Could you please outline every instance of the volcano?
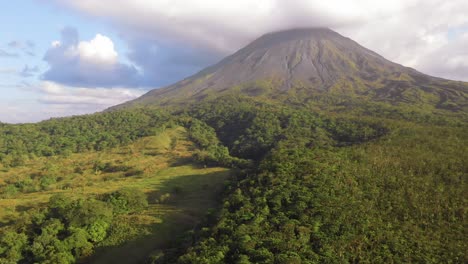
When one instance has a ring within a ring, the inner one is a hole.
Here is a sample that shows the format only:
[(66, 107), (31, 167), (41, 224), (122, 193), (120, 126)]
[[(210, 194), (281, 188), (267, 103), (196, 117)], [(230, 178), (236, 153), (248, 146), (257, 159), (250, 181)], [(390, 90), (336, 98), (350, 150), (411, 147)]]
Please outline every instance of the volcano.
[(192, 103), (208, 98), (212, 99), (230, 93), (237, 93), (253, 97), (260, 97), (285, 102), (291, 97), (306, 99), (317, 94), (337, 95), (375, 101), (382, 101), (394, 104), (413, 104), (454, 111), (468, 111), (468, 83), (447, 80), (430, 76), (388, 60), (354, 41), (327, 28), (301, 28), (269, 33), (260, 37), (242, 49), (194, 75), (167, 87), (154, 89), (141, 97), (114, 108), (153, 105), (174, 105)]

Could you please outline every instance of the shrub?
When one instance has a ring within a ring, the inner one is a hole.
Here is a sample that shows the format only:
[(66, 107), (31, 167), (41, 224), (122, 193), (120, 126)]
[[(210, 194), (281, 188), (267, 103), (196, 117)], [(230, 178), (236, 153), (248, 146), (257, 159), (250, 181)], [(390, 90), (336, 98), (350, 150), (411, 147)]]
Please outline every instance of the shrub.
[(104, 198), (104, 201), (112, 206), (114, 213), (119, 214), (134, 212), (139, 211), (145, 209), (148, 205), (146, 194), (140, 190), (132, 188), (125, 188), (109, 194)]

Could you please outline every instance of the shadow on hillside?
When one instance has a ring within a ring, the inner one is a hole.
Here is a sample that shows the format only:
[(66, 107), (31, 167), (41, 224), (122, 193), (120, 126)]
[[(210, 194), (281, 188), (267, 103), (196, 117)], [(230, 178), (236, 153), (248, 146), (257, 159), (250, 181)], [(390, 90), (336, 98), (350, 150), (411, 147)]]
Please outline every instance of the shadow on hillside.
[(200, 223), (210, 208), (217, 208), (220, 204), (219, 196), (224, 188), (224, 183), (228, 179), (231, 172), (227, 170), (225, 171), (215, 172), (204, 174), (196, 174), (178, 177), (162, 182), (158, 189), (148, 193), (148, 198), (150, 205), (149, 210), (143, 214), (162, 219), (160, 223), (147, 224), (141, 223), (132, 223), (132, 225), (149, 230), (150, 234), (141, 236), (117, 246), (111, 246), (98, 248), (92, 257), (81, 262), (84, 263), (143, 263), (152, 253), (162, 251), (171, 247), (188, 231), (193, 229), (196, 225)]
[(186, 157), (174, 156), (173, 158), (172, 156), (168, 162), (170, 167), (176, 167), (186, 165), (195, 163), (192, 157)]
[(29, 205), (30, 206), (21, 205), (17, 205), (15, 208), (16, 211), (19, 212), (25, 212), (30, 210), (31, 209), (35, 208), (35, 206)]
[(0, 222), (0, 228), (1, 228), (13, 225), (17, 220), (17, 218), (12, 216), (4, 216), (2, 220), (2, 222)]
[[(2, 216), (2, 222), (0, 222), (0, 228), (13, 225), (18, 221), (18, 217), (12, 215)], [(23, 213), (28, 211), (36, 207), (38, 204), (34, 205), (36, 206), (28, 206), (20, 205), (16, 205), (15, 208), (16, 213)], [(43, 205), (43, 203), (39, 204), (42, 205)]]

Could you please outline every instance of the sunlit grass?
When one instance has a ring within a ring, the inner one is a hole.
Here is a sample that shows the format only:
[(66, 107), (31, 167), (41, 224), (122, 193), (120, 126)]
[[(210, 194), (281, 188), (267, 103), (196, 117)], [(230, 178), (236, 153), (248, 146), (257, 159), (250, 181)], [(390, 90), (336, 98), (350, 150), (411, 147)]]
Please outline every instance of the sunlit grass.
[[(46, 190), (40, 189), (17, 193), (4, 199), (0, 199), (0, 223), (4, 225), (16, 220), (25, 212), (34, 208), (45, 206), (51, 196), (58, 193), (62, 193), (74, 198), (87, 198), (114, 191), (126, 187), (137, 188), (147, 193), (150, 205), (147, 210), (139, 213), (122, 217), (121, 222), (129, 221), (139, 230), (134, 242), (127, 242), (123, 247), (131, 247), (132, 252), (137, 252), (139, 256), (143, 257), (172, 237), (167, 231), (180, 232), (193, 226), (198, 220), (210, 208), (216, 206), (216, 195), (222, 189), (223, 183), (229, 178), (230, 170), (218, 167), (204, 167), (194, 164), (191, 160), (192, 152), (194, 148), (193, 143), (188, 140), (185, 129), (181, 127), (166, 129), (160, 135), (143, 138), (130, 145), (103, 152), (92, 152), (75, 154), (65, 157), (44, 157), (31, 160), (23, 166), (0, 171), (0, 184), (13, 183), (30, 179), (34, 184), (41, 177), (48, 175), (54, 175), (57, 179), (56, 183), (51, 184)], [(95, 262), (110, 263), (118, 259), (120, 263), (125, 263), (125, 257), (119, 255), (119, 248), (112, 244), (113, 248), (99, 249)], [(101, 171), (96, 169), (96, 163), (124, 166), (125, 170), (112, 172)], [(141, 239), (154, 241), (145, 246), (138, 242), (138, 235)]]

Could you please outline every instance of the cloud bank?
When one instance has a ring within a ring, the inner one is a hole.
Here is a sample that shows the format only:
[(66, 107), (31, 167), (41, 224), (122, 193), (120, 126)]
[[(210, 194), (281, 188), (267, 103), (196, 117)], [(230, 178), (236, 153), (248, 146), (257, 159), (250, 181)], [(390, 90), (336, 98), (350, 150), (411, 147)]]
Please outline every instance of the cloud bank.
[[(161, 40), (181, 44), (196, 50), (209, 51), (212, 57), (219, 57), (233, 52), (260, 35), (272, 31), (295, 27), (325, 26), (333, 29), (380, 53), (391, 60), (426, 71), (426, 73), (458, 79), (468, 80), (467, 72), (468, 68), (464, 65), (456, 62), (465, 58), (461, 51), (452, 52), (452, 48), (460, 48), (454, 42), (464, 41), (461, 35), (450, 36), (449, 32), (459, 29), (468, 30), (468, 0), (402, 0), (388, 1), (356, 0), (352, 1), (332, 0), (293, 0), (289, 1), (275, 0), (240, 0), (236, 1), (198, 0), (167, 1), (161, 0), (121, 0), (118, 5), (112, 0), (49, 0), (62, 6), (108, 21), (115, 26), (127, 40), (129, 44), (145, 42), (157, 43)], [(450, 54), (435, 62), (426, 58), (437, 57), (437, 54)], [(140, 59), (135, 64), (145, 64)], [(456, 63), (456, 73), (451, 72)], [(196, 56), (190, 56), (189, 61)]]
[(39, 98), (34, 102), (28, 100), (23, 102), (17, 100), (4, 102), (0, 107), (0, 122), (21, 123), (35, 122), (54, 117), (59, 117), (86, 114), (101, 111), (115, 105), (137, 98), (146, 92), (145, 90), (130, 88), (116, 88), (96, 87), (92, 88), (80, 87), (72, 87), (48, 81), (44, 81), (36, 85), (24, 84), (16, 88), (26, 92), (34, 94)]
[(468, 81), (468, 31), (467, 33), (462, 34), (451, 42), (447, 43), (440, 47), (435, 49), (420, 61), (420, 69), (425, 72), (430, 72), (438, 76), (442, 76), (451, 79), (456, 79)]
[(125, 88), (109, 88), (99, 87), (95, 88), (77, 87), (70, 87), (48, 81), (44, 81), (38, 88), (38, 91), (41, 95), (39, 102), (50, 105), (79, 105), (86, 107), (90, 110), (98, 111), (114, 105), (122, 103), (126, 101), (134, 99), (142, 95), (145, 91), (137, 89)]

